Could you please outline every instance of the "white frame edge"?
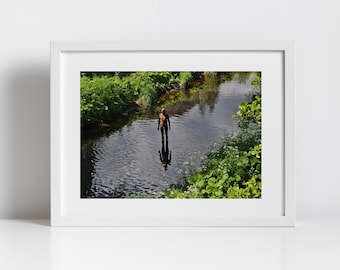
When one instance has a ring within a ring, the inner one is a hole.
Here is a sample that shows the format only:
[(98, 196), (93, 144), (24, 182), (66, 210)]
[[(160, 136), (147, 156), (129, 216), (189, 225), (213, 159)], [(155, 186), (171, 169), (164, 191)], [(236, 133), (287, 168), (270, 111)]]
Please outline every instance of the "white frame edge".
[(286, 45), (284, 53), (285, 53), (285, 72), (284, 81), (285, 85), (284, 90), (284, 107), (285, 111), (284, 113), (285, 117), (284, 121), (285, 139), (285, 143), (284, 147), (285, 151), (285, 213), (287, 220), (292, 226), (295, 225), (296, 217), (296, 207), (295, 174), (295, 90), (294, 83), (295, 85), (294, 76), (294, 44), (295, 43), (291, 42)]
[[(51, 41), (50, 90), (51, 91), (50, 98), (50, 141), (51, 145), (50, 147), (51, 155), (50, 159), (51, 171), (50, 179), (51, 183), (51, 226), (295, 226), (296, 216), (295, 177), (295, 117), (294, 102), (295, 98), (294, 79), (294, 42), (290, 41), (228, 41), (211, 43), (207, 42), (192, 43), (188, 42), (167, 43), (157, 42), (84, 42)], [(284, 131), (285, 135), (284, 144), (284, 183), (284, 211), (285, 215), (281, 217), (232, 218), (221, 218), (215, 219), (199, 218), (195, 219), (151, 218), (135, 219), (99, 218), (101, 219), (88, 218), (66, 217), (61, 215), (61, 184), (60, 167), (61, 163), (60, 158), (60, 128), (62, 120), (60, 116), (60, 86), (61, 74), (60, 70), (61, 56), (61, 52), (76, 52), (78, 51), (86, 52), (133, 51), (234, 51), (282, 51), (284, 55)]]
[(61, 217), (60, 200), (61, 192), (60, 183), (61, 181), (60, 172), (60, 123), (61, 119), (60, 114), (60, 61), (61, 48), (57, 42), (51, 42), (50, 61), (50, 171), (50, 187), (51, 205), (50, 209), (51, 221), (51, 225), (56, 225)]

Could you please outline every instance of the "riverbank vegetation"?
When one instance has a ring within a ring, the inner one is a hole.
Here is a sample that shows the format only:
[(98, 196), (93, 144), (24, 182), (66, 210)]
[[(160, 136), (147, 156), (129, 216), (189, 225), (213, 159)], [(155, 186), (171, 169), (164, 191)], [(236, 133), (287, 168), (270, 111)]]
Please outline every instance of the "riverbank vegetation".
[(234, 78), (236, 73), (232, 72), (186, 72), (130, 72), (100, 73), (82, 72), (80, 78), (81, 100), (80, 108), (81, 112), (81, 122), (82, 126), (90, 126), (105, 122), (109, 122), (130, 111), (138, 109), (150, 109), (153, 105), (156, 111), (163, 107), (173, 106), (180, 103), (193, 101), (195, 102), (202, 97), (202, 91), (207, 92), (215, 91), (220, 83)]
[(142, 107), (147, 107), (151, 105), (154, 99), (167, 90), (173, 85), (178, 83), (178, 79), (173, 72), (134, 72), (130, 73), (122, 72), (118, 73), (102, 73), (98, 75), (90, 73), (82, 73), (80, 78), (81, 98), (81, 102), (80, 106), (82, 125), (89, 125), (97, 124), (104, 121), (110, 121), (117, 115), (121, 113), (134, 103)]
[(261, 137), (261, 76), (258, 72), (254, 77), (252, 84), (254, 87), (254, 91), (249, 97), (249, 101), (240, 103), (238, 112), (233, 116), (238, 119), (239, 133), (235, 134), (228, 134), (218, 142), (212, 145), (211, 149), (205, 156), (202, 163), (196, 166), (188, 160), (185, 165), (190, 167), (182, 174), (180, 181), (176, 184), (171, 186), (165, 193), (165, 198), (261, 198), (261, 152), (262, 150)]

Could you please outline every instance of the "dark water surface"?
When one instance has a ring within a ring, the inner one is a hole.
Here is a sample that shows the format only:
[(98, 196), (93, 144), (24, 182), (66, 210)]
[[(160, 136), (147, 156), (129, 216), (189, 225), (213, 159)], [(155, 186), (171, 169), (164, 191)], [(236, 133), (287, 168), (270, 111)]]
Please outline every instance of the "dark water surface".
[(87, 151), (83, 151), (82, 160), (82, 197), (95, 198), (115, 198), (137, 196), (152, 196), (165, 190), (169, 185), (178, 181), (178, 172), (187, 168), (187, 160), (190, 158), (199, 163), (204, 154), (209, 150), (212, 143), (218, 141), (226, 132), (237, 132), (237, 120), (231, 117), (237, 112), (239, 104), (246, 100), (246, 95), (252, 90), (250, 78), (245, 84), (234, 81), (220, 85), (217, 98), (212, 101), (204, 101), (203, 97), (199, 104), (194, 105), (182, 114), (170, 114), (171, 128), (169, 135), (168, 144), (162, 142), (160, 133), (157, 129), (158, 120), (153, 118), (138, 120), (115, 131), (97, 138), (89, 143), (85, 137), (82, 143), (89, 145)]

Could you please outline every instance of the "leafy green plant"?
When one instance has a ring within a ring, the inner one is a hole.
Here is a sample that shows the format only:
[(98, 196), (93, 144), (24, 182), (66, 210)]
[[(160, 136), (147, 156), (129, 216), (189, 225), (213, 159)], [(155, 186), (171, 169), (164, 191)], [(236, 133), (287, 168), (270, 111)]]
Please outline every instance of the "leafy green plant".
[(186, 87), (187, 82), (192, 78), (192, 73), (190, 72), (180, 72), (179, 75), (179, 81), (180, 87), (181, 89), (185, 89)]
[(236, 147), (228, 146), (224, 144), (220, 144), (217, 149), (212, 150), (207, 156), (205, 162), (201, 165), (201, 170), (194, 173), (189, 177), (183, 185), (176, 185), (167, 190), (165, 194), (166, 198), (261, 198), (261, 145), (257, 145), (247, 152), (241, 151)]
[(120, 80), (115, 77), (109, 77), (105, 76), (99, 77), (95, 76), (91, 79), (86, 77), (87, 76), (82, 76), (80, 80), (81, 90), (81, 102), (80, 106), (82, 123), (96, 123), (109, 118), (116, 113), (120, 112), (128, 103), (132, 102), (132, 97), (129, 89), (125, 88), (122, 84)]
[(239, 127), (242, 128), (246, 128), (248, 127), (250, 123), (255, 123), (259, 125), (261, 124), (261, 97), (259, 96), (255, 96), (253, 101), (249, 103), (247, 102), (243, 102), (239, 105), (239, 109), (237, 113), (233, 116), (239, 119)]
[(80, 103), (82, 125), (87, 125), (96, 124), (102, 121), (110, 121), (116, 115), (124, 111), (132, 102), (136, 102), (141, 106), (146, 107), (150, 107), (153, 102), (156, 98), (174, 85), (178, 83), (179, 79), (175, 72), (118, 72), (116, 73), (99, 73), (99, 76), (94, 73), (83, 73), (80, 79), (81, 97), (81, 105)]
[(260, 89), (262, 84), (261, 73), (259, 72), (257, 72), (254, 77), (251, 84), (258, 90)]
[(208, 90), (215, 90), (217, 89), (219, 84), (219, 80), (216, 72), (204, 72), (204, 78), (203, 89)]

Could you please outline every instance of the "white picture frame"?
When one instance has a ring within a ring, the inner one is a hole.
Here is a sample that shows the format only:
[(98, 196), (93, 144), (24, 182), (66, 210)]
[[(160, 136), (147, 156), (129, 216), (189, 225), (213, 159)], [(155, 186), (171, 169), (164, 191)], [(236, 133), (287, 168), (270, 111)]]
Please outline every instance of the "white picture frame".
[[(212, 42), (74, 42), (52, 41), (51, 46), (51, 116), (50, 138), (51, 144), (51, 226), (294, 226), (296, 217), (295, 202), (294, 136), (294, 43), (290, 41), (234, 41)], [(264, 168), (276, 168), (270, 177), (263, 179), (264, 183), (276, 182), (276, 195), (272, 197), (270, 184), (264, 192), (263, 199), (256, 200), (228, 199), (81, 199), (79, 190), (80, 150), (79, 137), (80, 131), (79, 104), (79, 71), (86, 70), (102, 71), (127, 70), (172, 70), (179, 66), (176, 70), (185, 69), (217, 70), (250, 71), (260, 70), (264, 72), (263, 87), (273, 85), (272, 89), (262, 103), (267, 107), (263, 111), (263, 116), (267, 116), (268, 125), (263, 127), (263, 146), (267, 148), (267, 161), (263, 164)], [(161, 64), (162, 59), (171, 59)], [(202, 57), (203, 61), (197, 61), (197, 57)], [(221, 65), (219, 58), (224, 61)]]

